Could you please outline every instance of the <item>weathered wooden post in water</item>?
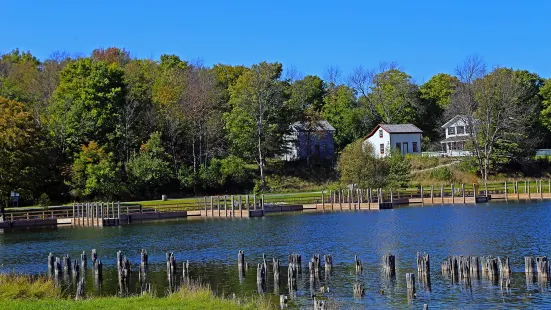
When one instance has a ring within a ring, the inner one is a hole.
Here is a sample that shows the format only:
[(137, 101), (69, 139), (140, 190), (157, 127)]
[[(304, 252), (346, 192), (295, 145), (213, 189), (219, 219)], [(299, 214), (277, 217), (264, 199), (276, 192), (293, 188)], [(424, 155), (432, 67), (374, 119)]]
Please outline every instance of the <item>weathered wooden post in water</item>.
[(101, 261), (101, 260), (98, 259), (94, 261), (93, 269), (94, 277), (94, 282), (96, 286), (96, 287), (101, 288), (102, 282), (102, 269), (103, 265)]
[(265, 209), (265, 203), (264, 194), (261, 194), (261, 207), (264, 215)]
[(383, 269), (386, 276), (391, 278), (395, 277), (396, 273), (395, 268), (395, 256), (389, 253), (390, 254), (384, 255), (383, 262)]
[(242, 283), (244, 279), (245, 275), (245, 259), (244, 252), (245, 251), (241, 250), (239, 251), (238, 252), (238, 271), (239, 279), (240, 283)]
[(147, 282), (148, 262), (148, 255), (146, 250), (142, 248), (140, 255), (141, 260), (139, 268), (139, 280), (143, 291), (143, 285)]
[(231, 195), (230, 199), (231, 207), (231, 212), (230, 216), (233, 217), (235, 216), (234, 210), (235, 212), (234, 203), (235, 205), (234, 195)]
[(355, 267), (356, 273), (357, 275), (362, 273), (363, 269), (363, 266), (361, 261), (356, 254), (354, 258), (355, 262)]
[(454, 184), (451, 184), (451, 194), (452, 204), (455, 203), (455, 193)]
[(259, 263), (257, 266), (257, 285), (259, 294), (262, 294), (266, 292), (267, 273), (266, 266), (264, 263)]
[(323, 191), (322, 189), (321, 194), (322, 210), (325, 211), (325, 204), (324, 193), (324, 189)]
[(186, 260), (186, 262), (183, 262), (182, 265), (183, 269), (182, 274), (182, 282), (187, 283), (191, 282), (190, 281), (190, 273), (189, 264), (189, 260)]
[(353, 285), (353, 293), (355, 298), (359, 298), (364, 297), (365, 293), (364, 287), (363, 284), (357, 281), (355, 281)]
[(431, 291), (430, 270), (430, 258), (429, 254), (426, 253), (422, 255), (418, 252), (417, 253), (417, 261), (418, 277), (423, 283), (424, 289), (430, 292)]
[(272, 267), (274, 278), (274, 290), (277, 292), (279, 288), (280, 280), (280, 260), (275, 258), (273, 258), (272, 263)]
[(536, 265), (537, 269), (538, 277), (541, 280), (546, 280), (548, 279), (549, 271), (549, 261), (547, 257), (545, 256), (541, 256), (543, 257), (536, 257)]
[(465, 185), (463, 182), (461, 185), (461, 189), (463, 201), (464, 205), (466, 202), (465, 186)]
[(84, 298), (85, 294), (84, 290), (85, 290), (84, 278), (81, 278), (78, 282), (76, 289), (75, 296), (75, 300), (81, 300)]
[(55, 267), (55, 259), (54, 255), (50, 252), (48, 256), (48, 265), (47, 263), (48, 269), (48, 275), (51, 276), (53, 275)]
[(407, 291), (408, 299), (415, 299), (416, 295), (415, 280), (415, 275), (412, 273), (406, 273), (406, 277)]
[(172, 293), (176, 288), (176, 275), (177, 265), (175, 257), (173, 252), (166, 253), (167, 274), (169, 286), (169, 289)]
[(444, 187), (445, 186), (441, 185), (440, 192), (441, 199), (441, 203), (444, 204)]
[(506, 201), (508, 201), (508, 194), (507, 181), (505, 181), (504, 184), (504, 196)]
[(430, 192), (431, 204), (434, 204), (434, 185), (431, 185), (430, 188)]

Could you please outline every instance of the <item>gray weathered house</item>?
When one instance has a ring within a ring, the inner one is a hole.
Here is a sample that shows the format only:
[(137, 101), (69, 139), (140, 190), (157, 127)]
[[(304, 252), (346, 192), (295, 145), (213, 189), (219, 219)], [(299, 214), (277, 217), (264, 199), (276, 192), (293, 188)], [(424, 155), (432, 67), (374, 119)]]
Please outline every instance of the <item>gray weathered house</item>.
[(309, 125), (304, 123), (298, 122), (291, 125), (291, 133), (284, 138), (287, 144), (288, 151), (283, 157), (284, 160), (291, 161), (303, 159), (307, 159), (308, 157), (325, 159), (334, 157), (334, 127), (330, 125), (327, 121), (323, 120)]

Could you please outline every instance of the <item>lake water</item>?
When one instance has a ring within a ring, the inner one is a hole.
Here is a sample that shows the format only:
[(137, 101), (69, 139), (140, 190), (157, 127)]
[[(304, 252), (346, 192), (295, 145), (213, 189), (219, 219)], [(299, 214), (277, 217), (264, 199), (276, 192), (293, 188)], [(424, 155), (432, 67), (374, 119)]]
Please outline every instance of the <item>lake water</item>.
[[(104, 279), (101, 291), (93, 286), (90, 269), (86, 274), (88, 294), (114, 295), (116, 291), (116, 251), (121, 250), (133, 264), (133, 271), (137, 269), (142, 247), (149, 252), (150, 279), (157, 294), (165, 294), (167, 285), (165, 252), (174, 252), (178, 263), (190, 260), (191, 278), (199, 278), (210, 285), (218, 294), (243, 296), (256, 294), (256, 264), (260, 262), (263, 252), (269, 261), (274, 257), (280, 258), (282, 263), (280, 293), (288, 295), (286, 262), (289, 253), (302, 254), (304, 276), (298, 281), (298, 291), (294, 303), (299, 306), (311, 304), (307, 261), (314, 254), (332, 254), (334, 263), (331, 274), (327, 275), (322, 270), (320, 281), (315, 284), (315, 292), (322, 285), (329, 287), (329, 292), (322, 295), (337, 301), (344, 308), (403, 308), (420, 309), (425, 303), (434, 308), (551, 308), (551, 291), (547, 284), (528, 284), (524, 275), (524, 256), (551, 255), (551, 202), (532, 202), (528, 203), (495, 203), (474, 205), (416, 206), (376, 211), (305, 213), (292, 213), (271, 215), (264, 218), (170, 221), (101, 228), (62, 228), (18, 231), (7, 231), (0, 234), (0, 272), (45, 273), (48, 252), (53, 252), (57, 257), (67, 252), (73, 258), (79, 258), (82, 251), (86, 250), (90, 266), (90, 250), (96, 248), (104, 266)], [(499, 285), (483, 279), (473, 281), (471, 290), (454, 283), (440, 274), (441, 263), (448, 255), (495, 256), (509, 256), (513, 273), (510, 290), (502, 290)], [(429, 293), (421, 285), (417, 285), (417, 299), (408, 303), (405, 272), (416, 272), (416, 252), (428, 252), (431, 256), (431, 275), (432, 289)], [(387, 252), (396, 255), (396, 280), (388, 280), (381, 274), (382, 258)], [(237, 250), (243, 250), (250, 268), (243, 283), (239, 281), (237, 266)], [(366, 291), (365, 298), (353, 299), (353, 283), (357, 280), (364, 284)], [(364, 266), (364, 272), (358, 277), (354, 271), (354, 255), (358, 255)], [(267, 292), (273, 294), (274, 290), (270, 264)]]

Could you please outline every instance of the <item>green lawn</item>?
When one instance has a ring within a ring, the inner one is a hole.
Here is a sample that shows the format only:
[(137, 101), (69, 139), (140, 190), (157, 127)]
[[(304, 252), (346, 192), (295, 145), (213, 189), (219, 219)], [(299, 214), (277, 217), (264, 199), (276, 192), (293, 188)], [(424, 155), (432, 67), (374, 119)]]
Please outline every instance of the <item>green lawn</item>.
[(22, 275), (12, 275), (0, 274), (0, 309), (130, 309), (220, 309), (224, 310), (243, 309), (275, 309), (274, 305), (267, 299), (253, 298), (246, 300), (236, 300), (221, 298), (214, 295), (208, 286), (195, 283), (185, 287), (167, 297), (137, 296), (124, 298), (118, 297), (88, 297), (83, 300), (75, 301), (68, 297), (64, 297), (60, 287), (56, 287), (52, 280), (40, 277), (34, 277)]

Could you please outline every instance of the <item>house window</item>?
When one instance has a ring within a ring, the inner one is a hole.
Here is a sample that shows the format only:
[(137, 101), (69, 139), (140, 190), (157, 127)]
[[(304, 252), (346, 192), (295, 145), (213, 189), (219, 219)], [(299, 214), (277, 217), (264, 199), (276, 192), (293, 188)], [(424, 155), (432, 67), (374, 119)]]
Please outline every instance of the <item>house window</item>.
[(384, 154), (384, 144), (380, 144), (380, 154)]
[(465, 129), (467, 134), (470, 134), (471, 132), (471, 130), (469, 126), (466, 126)]
[(458, 136), (460, 134), (464, 134), (465, 132), (465, 127), (463, 126), (457, 126), (457, 132)]
[(381, 128), (379, 131), (379, 137), (382, 138), (383, 138), (383, 131)]
[(448, 127), (448, 135), (454, 135), (455, 133), (455, 127)]
[(413, 153), (417, 153), (418, 151), (418, 146), (417, 142), (412, 142), (412, 151)]
[(401, 150), (401, 143), (396, 143), (396, 149)]

